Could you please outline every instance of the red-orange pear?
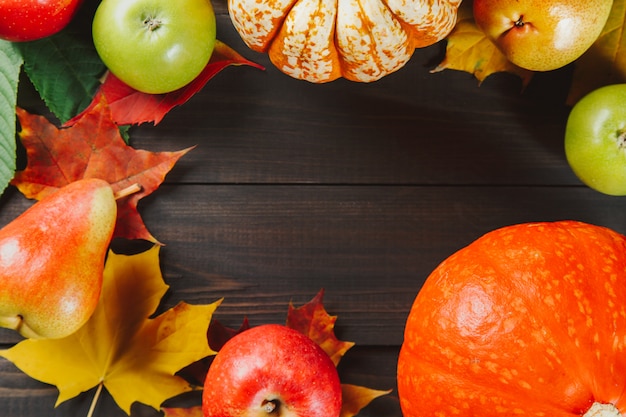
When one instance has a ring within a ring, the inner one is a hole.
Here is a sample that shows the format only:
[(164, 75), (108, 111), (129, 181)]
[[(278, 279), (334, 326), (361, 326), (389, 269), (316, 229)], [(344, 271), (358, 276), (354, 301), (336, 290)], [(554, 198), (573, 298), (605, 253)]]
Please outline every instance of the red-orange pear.
[(69, 184), (36, 203), (0, 230), (0, 326), (16, 330), (23, 336), (29, 338), (59, 338), (67, 336), (80, 328), (92, 314), (98, 302), (102, 285), (104, 261), (112, 237), (117, 215), (117, 207), (113, 191), (108, 182), (98, 179), (83, 179)]
[(477, 25), (495, 44), (511, 62), (520, 67), (534, 71), (548, 71), (562, 67), (578, 59), (598, 38), (608, 18), (613, 2), (613, 0), (474, 0), (473, 5), (474, 17)]

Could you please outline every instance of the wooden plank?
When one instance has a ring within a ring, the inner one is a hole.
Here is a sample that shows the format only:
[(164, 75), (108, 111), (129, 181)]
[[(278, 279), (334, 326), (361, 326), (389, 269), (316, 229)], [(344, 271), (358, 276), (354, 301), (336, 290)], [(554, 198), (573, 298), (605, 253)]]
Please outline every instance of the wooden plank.
[(328, 311), (339, 316), (338, 328), (346, 339), (369, 345), (397, 345), (401, 343), (404, 318), (422, 282), (437, 264), (454, 251), (490, 230), (510, 224), (528, 221), (574, 219), (612, 227), (621, 232), (626, 231), (626, 221), (622, 215), (626, 201), (602, 196), (585, 188), (453, 187), (445, 188), (415, 187), (261, 186), (228, 186), (194, 187), (178, 186), (165, 189), (156, 199), (144, 207), (146, 222), (156, 236), (168, 245), (163, 249), (163, 268), (173, 289), (170, 304), (184, 298), (192, 302), (204, 302), (221, 297), (226, 298), (217, 314), (235, 327), (246, 314), (256, 323), (283, 321), (287, 301), (303, 302), (312, 297), (320, 287), (326, 288)]
[[(151, 232), (166, 245), (162, 251), (162, 268), (172, 291), (164, 306), (171, 306), (181, 300), (193, 303), (205, 303), (226, 297), (216, 316), (231, 326), (238, 326), (245, 315), (255, 324), (284, 321), (289, 301), (300, 304), (310, 299), (322, 288), (326, 289), (327, 309), (339, 316), (338, 329), (344, 338), (365, 345), (397, 345), (401, 344), (404, 320), (409, 308), (423, 281), (436, 265), (456, 250), (488, 231), (504, 225), (528, 221), (575, 219), (608, 226), (623, 233), (626, 229), (625, 200), (606, 197), (582, 187), (448, 187), (252, 186), (196, 186), (179, 185), (163, 187), (141, 204), (140, 209)], [(0, 211), (0, 220), (4, 223), (27, 204), (17, 192)], [(2, 334), (0, 342), (11, 343), (11, 335)]]
[[(94, 388), (53, 408), (59, 393), (55, 387), (34, 380), (5, 360), (0, 360), (0, 405), (2, 409), (2, 415), (13, 417), (47, 416), (55, 417), (86, 416), (95, 392)], [(338, 368), (342, 382), (383, 390), (392, 389), (392, 393), (373, 402), (358, 415), (362, 417), (401, 417), (397, 394), (395, 376), (398, 348), (353, 347), (345, 356)], [(122, 417), (127, 415), (115, 404), (108, 392), (104, 391), (97, 404), (95, 416)], [(165, 406), (176, 407), (188, 407), (200, 404), (200, 393), (187, 394), (166, 402)], [(146, 405), (136, 404), (132, 408), (132, 416), (155, 417), (163, 415)]]
[[(529, 221), (575, 219), (607, 226), (626, 234), (625, 199), (604, 196), (581, 186), (567, 165), (562, 148), (564, 125), (569, 109), (563, 104), (568, 91), (572, 67), (537, 75), (523, 92), (518, 78), (505, 74), (493, 75), (479, 87), (477, 81), (464, 72), (428, 73), (443, 58), (444, 43), (416, 51), (408, 66), (376, 83), (362, 84), (341, 80), (320, 86), (292, 79), (273, 68), (266, 55), (249, 51), (230, 24), (225, 0), (216, 0), (218, 38), (252, 60), (266, 66), (265, 72), (246, 67), (227, 68), (184, 106), (174, 109), (159, 126), (143, 125), (131, 130), (133, 147), (155, 151), (174, 150), (197, 145), (167, 176), (166, 184), (139, 204), (149, 230), (165, 244), (160, 255), (164, 277), (171, 288), (160, 311), (180, 302), (205, 303), (225, 297), (215, 316), (226, 325), (237, 327), (246, 315), (253, 325), (284, 321), (289, 303), (304, 304), (324, 287), (324, 304), (331, 315), (337, 315), (337, 337), (357, 343), (339, 365), (343, 381), (379, 389), (395, 388), (395, 370), (405, 319), (414, 298), (426, 277), (443, 259), (486, 232), (505, 225)], [(13, 417), (86, 415), (94, 390), (55, 408), (56, 389), (28, 378), (5, 360), (0, 360), (0, 408)], [(0, 200), (0, 227), (32, 204), (12, 188)], [(396, 391), (362, 411), (361, 417), (401, 417)], [(47, 111), (25, 81), (20, 87), (20, 105), (38, 113)], [(99, 404), (96, 415), (125, 416), (106, 394)], [(73, 25), (88, 36), (93, 3), (83, 9)], [(145, 243), (116, 241), (113, 246), (122, 252), (147, 248)], [(0, 329), (0, 347), (7, 347), (20, 340), (14, 332)], [(153, 417), (160, 414), (146, 406), (133, 406), (133, 416)], [(194, 402), (198, 397), (185, 397), (172, 404)]]
[[(567, 165), (563, 151), (563, 131), (567, 110), (563, 104), (567, 73), (537, 75), (533, 85), (521, 95), (519, 79), (507, 75), (495, 76), (481, 86), (468, 74), (454, 71), (431, 75), (428, 71), (441, 55), (441, 45), (419, 50), (405, 68), (373, 84), (363, 84), (340, 80), (329, 84), (317, 85), (293, 79), (277, 71), (263, 54), (250, 53), (242, 43), (224, 16), (219, 32), (226, 42), (252, 59), (267, 66), (264, 72), (245, 67), (226, 68), (183, 108), (175, 109), (156, 127), (145, 125), (133, 130), (133, 144), (139, 148), (172, 150), (198, 145), (180, 164), (186, 168), (171, 173), (170, 181), (196, 183), (254, 183), (465, 184), (575, 185), (579, 183)], [(538, 91), (552, 84), (549, 91), (556, 94), (547, 97)]]
[[(229, 67), (216, 76), (203, 90), (184, 105), (173, 110), (158, 126), (142, 125), (131, 132), (134, 147), (158, 151), (198, 145), (167, 178), (170, 183), (283, 183), (444, 185), (457, 184), (495, 185), (580, 185), (567, 165), (563, 150), (563, 131), (568, 109), (564, 104), (572, 68), (536, 75), (528, 88), (522, 93), (520, 80), (512, 75), (494, 75), (481, 85), (467, 73), (452, 70), (434, 74), (428, 73), (442, 58), (444, 43), (418, 50), (405, 68), (375, 83), (365, 84), (342, 80), (320, 85), (293, 79), (275, 69), (265, 54), (252, 52), (242, 42), (225, 13), (218, 16), (218, 37), (248, 58), (265, 66), (265, 71), (244, 67)], [(19, 104), (33, 111), (46, 111), (37, 95), (22, 84)]]

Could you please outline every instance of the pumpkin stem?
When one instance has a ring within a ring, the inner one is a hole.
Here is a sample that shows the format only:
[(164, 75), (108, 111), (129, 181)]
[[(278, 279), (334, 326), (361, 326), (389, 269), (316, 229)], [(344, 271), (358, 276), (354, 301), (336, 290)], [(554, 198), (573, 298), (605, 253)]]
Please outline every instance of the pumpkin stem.
[(582, 417), (620, 417), (621, 415), (620, 411), (612, 404), (604, 404), (595, 402), (590, 408)]

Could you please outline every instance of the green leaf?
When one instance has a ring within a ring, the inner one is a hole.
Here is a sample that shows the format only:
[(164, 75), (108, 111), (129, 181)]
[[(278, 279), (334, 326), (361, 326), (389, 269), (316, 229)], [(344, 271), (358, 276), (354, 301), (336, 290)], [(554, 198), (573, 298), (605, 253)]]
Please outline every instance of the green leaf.
[(16, 114), (17, 92), (19, 77), (23, 61), (20, 53), (13, 43), (4, 40), (0, 40), (0, 194), (2, 194), (13, 177), (16, 169)]
[(87, 107), (100, 84), (99, 77), (105, 72), (106, 68), (100, 59), (92, 43), (76, 38), (65, 32), (36, 41), (17, 44), (24, 56), (24, 70), (50, 111), (63, 123), (70, 119)]

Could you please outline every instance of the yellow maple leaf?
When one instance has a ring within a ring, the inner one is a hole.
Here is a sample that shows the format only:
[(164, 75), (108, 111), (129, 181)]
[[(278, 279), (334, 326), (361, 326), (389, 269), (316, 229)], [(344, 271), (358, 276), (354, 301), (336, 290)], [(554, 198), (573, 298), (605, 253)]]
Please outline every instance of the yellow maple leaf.
[(75, 333), (65, 338), (50, 340), (25, 340), (0, 353), (32, 378), (55, 386), (60, 390), (56, 405), (97, 386), (106, 388), (121, 409), (130, 415), (131, 405), (135, 402), (146, 404), (158, 410), (163, 401), (195, 388), (175, 373), (191, 363), (216, 353), (208, 346), (207, 331), (212, 315), (222, 300), (206, 305), (190, 305), (183, 302), (156, 317), (151, 318), (169, 287), (164, 283), (159, 266), (159, 245), (137, 255), (120, 255), (110, 252), (105, 267), (103, 289), (98, 307), (88, 322)]
[[(291, 301), (288, 307), (286, 326), (305, 334), (321, 347), (331, 357), (336, 367), (344, 354), (356, 343), (341, 341), (334, 335), (334, 327), (337, 317), (329, 315), (323, 304), (324, 289), (321, 289), (315, 297), (300, 307), (295, 307)], [(393, 390), (378, 390), (350, 384), (341, 384), (342, 390), (342, 405), (340, 417), (354, 417), (374, 399), (389, 394)], [(163, 408), (164, 417), (202, 417), (202, 406), (193, 406), (185, 408)], [(220, 323), (215, 321), (212, 331), (227, 338), (220, 345), (224, 343), (230, 338), (247, 329), (247, 320), (239, 331), (222, 327)]]
[(566, 102), (570, 105), (574, 104), (587, 93), (605, 85), (626, 82), (626, 0), (614, 0), (609, 17), (599, 37), (589, 49), (576, 61), (570, 89)]
[(533, 72), (519, 67), (511, 63), (494, 44), (477, 26), (474, 21), (472, 7), (472, 2), (463, 2), (459, 8), (457, 22), (454, 29), (447, 37), (446, 55), (442, 62), (430, 72), (437, 72), (447, 69), (463, 71), (473, 74), (480, 83), (489, 76), (497, 72), (506, 72), (514, 74), (521, 78), (523, 86), (529, 85)]

